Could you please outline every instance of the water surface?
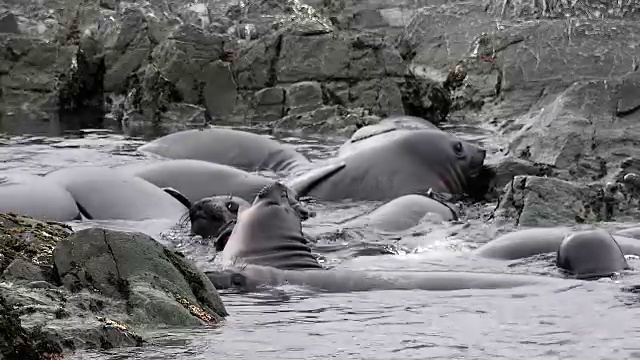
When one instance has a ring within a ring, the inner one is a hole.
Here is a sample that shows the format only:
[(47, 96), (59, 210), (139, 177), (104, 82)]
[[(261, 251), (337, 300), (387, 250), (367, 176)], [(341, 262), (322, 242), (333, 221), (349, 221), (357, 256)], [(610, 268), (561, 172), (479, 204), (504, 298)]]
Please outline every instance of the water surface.
[[(139, 330), (149, 341), (148, 346), (98, 352), (82, 351), (71, 357), (79, 359), (328, 359), (623, 359), (640, 358), (640, 316), (637, 310), (637, 295), (619, 291), (623, 285), (634, 284), (638, 276), (632, 271), (615, 280), (607, 279), (575, 286), (541, 285), (504, 290), (470, 290), (446, 292), (411, 291), (378, 291), (344, 294), (319, 293), (304, 288), (285, 286), (252, 294), (220, 292), (230, 314), (222, 326), (205, 329), (162, 329), (153, 331)], [(326, 234), (322, 240), (333, 244), (361, 238), (373, 243), (382, 241), (395, 250), (393, 255), (355, 257), (358, 251), (351, 249), (325, 254), (326, 265), (353, 269), (394, 271), (465, 270), (538, 274), (542, 276), (560, 276), (552, 265), (553, 256), (544, 255), (529, 259), (506, 262), (475, 258), (471, 250), (504, 231), (483, 220), (492, 204), (475, 209), (466, 221), (458, 224), (437, 223), (426, 221), (415, 228), (391, 238), (379, 234), (363, 232), (345, 236), (336, 225), (338, 221), (373, 208), (376, 203), (314, 204), (318, 216), (305, 223), (307, 232)], [(162, 160), (135, 151), (146, 141), (103, 130), (88, 130), (57, 137), (8, 137), (0, 140), (0, 171), (19, 171), (40, 175), (62, 167), (85, 165), (114, 165), (133, 162)], [(182, 251), (204, 269), (217, 267), (215, 255), (205, 240), (190, 237), (175, 223), (166, 221), (116, 222), (94, 222), (121, 229), (134, 229), (154, 235), (159, 241)], [(329, 157), (343, 140), (314, 137), (279, 136), (281, 141), (292, 143), (312, 159)], [(456, 133), (489, 149), (491, 155), (500, 150), (481, 129), (450, 128)], [(638, 260), (630, 259), (631, 266), (638, 266)], [(92, 224), (74, 224), (77, 228)]]

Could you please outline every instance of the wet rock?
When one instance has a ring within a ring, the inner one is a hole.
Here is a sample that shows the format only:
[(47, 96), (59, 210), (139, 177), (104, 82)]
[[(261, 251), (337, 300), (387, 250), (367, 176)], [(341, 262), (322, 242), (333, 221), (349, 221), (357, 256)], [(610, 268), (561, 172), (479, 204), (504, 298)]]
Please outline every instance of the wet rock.
[[(53, 265), (51, 255), (57, 243), (71, 234), (70, 228), (65, 225), (57, 223), (40, 221), (10, 213), (0, 213), (0, 272), (7, 274), (31, 274), (35, 276), (36, 268), (46, 271), (52, 269)], [(39, 280), (35, 278), (28, 278), (34, 280)]]
[(515, 17), (519, 18), (534, 17), (562, 18), (565, 17), (575, 17), (595, 19), (612, 18), (638, 19), (640, 16), (640, 4), (634, 1), (626, 1), (612, 2), (597, 0), (587, 0), (571, 2), (557, 0), (541, 1), (543, 2), (516, 0), (512, 1), (496, 0), (490, 0), (487, 7), (490, 12), (501, 17)]
[(495, 172), (495, 176), (491, 182), (491, 186), (500, 193), (497, 195), (502, 195), (506, 185), (512, 181), (514, 177), (521, 175), (528, 175), (544, 177), (545, 176), (553, 176), (553, 171), (549, 166), (533, 163), (529, 161), (510, 156), (506, 156), (501, 158), (493, 163), (487, 165), (491, 167)]
[(8, 304), (4, 298), (0, 295), (0, 358), (10, 360), (39, 360), (40, 356), (33, 343), (28, 332), (21, 326), (21, 322), (19, 316), (13, 307)]
[[(108, 297), (125, 300), (130, 307), (132, 320), (137, 323), (167, 324), (180, 326), (219, 322), (227, 313), (215, 289), (205, 276), (179, 254), (168, 250), (151, 238), (140, 233), (127, 233), (95, 228), (78, 231), (71, 238), (61, 241), (54, 253), (55, 262), (58, 275), (65, 287), (74, 291), (86, 288), (98, 291)], [(177, 297), (184, 298), (203, 309), (210, 317), (209, 321), (192, 316), (188, 309), (176, 301)]]
[(609, 81), (576, 82), (544, 108), (517, 133), (510, 145), (511, 149), (520, 157), (539, 163), (550, 165), (557, 169), (560, 177), (569, 180), (581, 180), (590, 181), (602, 179), (620, 167), (621, 162), (630, 157), (639, 157), (640, 127), (637, 121), (638, 114), (633, 113), (623, 117), (615, 116), (615, 110), (618, 100), (616, 83)]
[(222, 35), (205, 33), (202, 29), (190, 24), (186, 24), (179, 27), (154, 49), (152, 55), (153, 63), (163, 78), (172, 83), (183, 101), (194, 104), (199, 104), (205, 75), (205, 67), (210, 63), (220, 59), (224, 52), (224, 45), (225, 39)]
[(621, 221), (630, 220), (639, 213), (637, 207), (629, 203), (617, 184), (600, 184), (596, 183), (584, 185), (555, 178), (532, 176), (516, 176), (506, 187), (505, 191), (494, 214), (495, 218), (508, 221), (515, 221), (516, 225), (521, 226), (542, 227), (560, 225), (590, 223), (602, 221)]
[(18, 258), (13, 260), (9, 266), (5, 270), (2, 274), (2, 277), (6, 279), (16, 279), (32, 281), (44, 281), (45, 279), (44, 275), (41, 268), (34, 264), (23, 259)]
[(284, 104), (285, 100), (285, 89), (281, 87), (268, 87), (270, 88), (265, 88), (255, 93), (255, 98), (253, 106), (253, 111), (251, 115), (252, 121), (256, 121), (265, 122), (277, 120), (284, 116), (285, 112)]
[(10, 33), (17, 34), (20, 32), (17, 20), (15, 15), (10, 12), (6, 11), (4, 12), (0, 12), (0, 33)]
[(205, 66), (204, 73), (204, 80), (205, 84), (203, 90), (203, 96), (209, 118), (218, 119), (227, 117), (231, 115), (235, 109), (237, 93), (237, 87), (229, 63), (217, 60)]
[(308, 81), (291, 84), (286, 90), (285, 95), (286, 102), (285, 103), (286, 106), (285, 113), (289, 115), (299, 114), (302, 113), (317, 109), (319, 107), (323, 105), (323, 98), (321, 86), (318, 82)]
[(129, 79), (137, 71), (146, 64), (155, 45), (152, 41), (148, 21), (141, 9), (129, 6), (119, 13), (116, 21), (111, 14), (100, 19), (98, 30), (103, 30), (96, 35), (105, 46), (105, 62), (106, 72), (104, 76), (104, 88), (106, 92), (125, 93), (129, 84)]

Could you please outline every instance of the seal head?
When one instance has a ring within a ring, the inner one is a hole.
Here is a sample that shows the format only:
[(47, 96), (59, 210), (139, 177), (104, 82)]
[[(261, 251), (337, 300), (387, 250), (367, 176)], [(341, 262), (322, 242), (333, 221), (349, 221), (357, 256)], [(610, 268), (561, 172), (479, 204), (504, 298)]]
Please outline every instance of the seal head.
[[(236, 220), (240, 206), (249, 206), (249, 203), (238, 197), (226, 196), (214, 196), (201, 199), (192, 205), (189, 210), (189, 218), (191, 225), (191, 233), (195, 235), (199, 235), (205, 238), (214, 237), (218, 237), (227, 224)], [(223, 243), (216, 246), (224, 247)]]
[(248, 208), (240, 208), (237, 221), (230, 235), (223, 252), (223, 263), (230, 265), (241, 263), (268, 266), (283, 269), (317, 269), (321, 267), (312, 253), (302, 232), (301, 220), (289, 201), (289, 189), (280, 182), (274, 182), (261, 190), (255, 198), (253, 204)]
[(575, 232), (567, 235), (558, 248), (556, 262), (558, 267), (579, 279), (593, 279), (611, 276), (618, 272), (630, 268), (620, 247), (614, 238), (607, 231), (600, 229)]

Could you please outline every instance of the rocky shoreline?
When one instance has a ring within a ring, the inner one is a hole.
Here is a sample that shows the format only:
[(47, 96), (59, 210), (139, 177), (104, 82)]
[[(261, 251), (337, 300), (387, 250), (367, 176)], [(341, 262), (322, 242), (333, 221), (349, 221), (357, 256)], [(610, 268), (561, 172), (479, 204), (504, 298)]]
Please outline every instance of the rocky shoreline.
[(179, 253), (168, 249), (146, 235), (93, 228), (72, 232), (66, 225), (39, 221), (8, 213), (1, 213), (0, 218), (0, 319), (1, 336), (0, 359), (56, 359), (64, 352), (80, 349), (106, 349), (123, 346), (140, 346), (145, 342), (138, 332), (163, 326), (216, 326), (228, 315), (216, 290), (207, 277)]

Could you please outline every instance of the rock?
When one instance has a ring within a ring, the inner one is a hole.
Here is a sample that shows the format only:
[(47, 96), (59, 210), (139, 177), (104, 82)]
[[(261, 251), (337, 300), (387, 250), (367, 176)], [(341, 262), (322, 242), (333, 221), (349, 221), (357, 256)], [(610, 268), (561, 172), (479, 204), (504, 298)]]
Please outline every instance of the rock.
[(587, 185), (583, 185), (554, 178), (531, 176), (516, 176), (506, 187), (505, 191), (494, 214), (495, 218), (508, 221), (515, 221), (515, 225), (526, 227), (549, 227), (559, 225), (590, 223), (602, 221), (629, 221), (639, 214), (637, 206), (627, 202), (617, 185), (609, 186), (595, 183)]
[(10, 360), (39, 360), (40, 356), (33, 343), (28, 332), (21, 326), (21, 322), (19, 316), (11, 306), (6, 301), (1, 295), (0, 298), (0, 358)]
[(194, 104), (199, 104), (205, 75), (205, 69), (208, 64), (220, 59), (224, 52), (225, 37), (221, 35), (205, 33), (202, 29), (190, 24), (186, 24), (179, 27), (152, 51), (152, 60), (162, 77), (172, 84), (183, 101)]
[(512, 181), (514, 177), (521, 175), (528, 175), (544, 177), (553, 175), (553, 171), (547, 166), (533, 163), (529, 161), (509, 156), (504, 156), (496, 161), (486, 164), (495, 170), (495, 175), (491, 182), (491, 187), (500, 192), (504, 190), (506, 185)]
[(205, 84), (203, 90), (203, 95), (204, 101), (209, 117), (213, 119), (218, 119), (227, 117), (233, 113), (236, 104), (237, 88), (229, 63), (217, 60), (205, 66), (204, 73), (204, 80)]
[[(614, 115), (618, 101), (617, 82), (596, 80), (587, 82), (577, 82), (566, 90), (531, 119), (516, 134), (510, 145), (511, 150), (521, 157), (537, 163), (546, 164), (557, 169), (558, 176), (567, 180), (591, 181), (601, 179), (617, 170), (626, 158), (640, 156), (640, 126), (637, 121), (639, 114), (632, 113), (622, 117)], [(620, 96), (629, 97), (628, 93)], [(626, 83), (627, 91), (631, 92)]]
[(15, 15), (10, 12), (6, 11), (0, 13), (0, 33), (11, 33), (16, 34), (20, 33), (18, 23)]
[[(51, 270), (53, 266), (51, 255), (58, 242), (71, 234), (70, 228), (66, 225), (52, 222), (45, 222), (9, 213), (0, 213), (0, 272), (4, 272), (31, 273), (37, 267), (43, 270)], [(13, 270), (7, 269), (13, 264)], [(31, 264), (35, 267), (31, 267), (25, 263)], [(16, 260), (22, 260), (16, 263)], [(34, 277), (33, 280), (39, 280)]]
[[(133, 321), (137, 323), (162, 324), (180, 326), (219, 322), (227, 313), (214, 287), (206, 277), (179, 254), (169, 250), (148, 236), (140, 233), (127, 233), (95, 228), (77, 231), (71, 238), (61, 241), (54, 253), (55, 262), (58, 275), (65, 287), (75, 291), (85, 288), (96, 290), (108, 297), (125, 300), (131, 308)], [(179, 299), (202, 309), (202, 315), (194, 315)]]
[(17, 258), (8, 266), (2, 274), (5, 279), (16, 279), (32, 281), (44, 281), (45, 279), (41, 268), (32, 263), (22, 259)]
[(146, 328), (169, 325), (176, 326), (195, 326), (215, 324), (228, 315), (214, 287), (205, 275), (179, 253), (169, 250), (146, 235), (91, 228), (72, 233), (69, 228), (61, 224), (43, 222), (11, 214), (0, 214), (0, 269), (3, 273), (0, 282), (0, 329), (6, 329), (7, 313), (4, 300), (21, 316), (23, 333), (11, 326), (11, 334), (0, 333), (0, 353), (10, 359), (15, 358), (2, 353), (9, 335), (30, 340), (38, 353), (60, 354), (69, 350), (92, 348), (101, 349), (124, 346), (141, 346), (144, 340), (132, 330), (131, 326)]
[(284, 116), (285, 112), (284, 106), (285, 96), (285, 89), (281, 87), (267, 87), (255, 93), (255, 98), (253, 107), (253, 111), (251, 114), (252, 121), (257, 121), (262, 122), (267, 121), (273, 121), (279, 119)]
[(286, 104), (285, 113), (289, 115), (294, 115), (314, 110), (323, 105), (323, 98), (321, 86), (318, 82), (308, 81), (305, 81), (293, 84), (288, 87), (285, 92), (285, 106)]

